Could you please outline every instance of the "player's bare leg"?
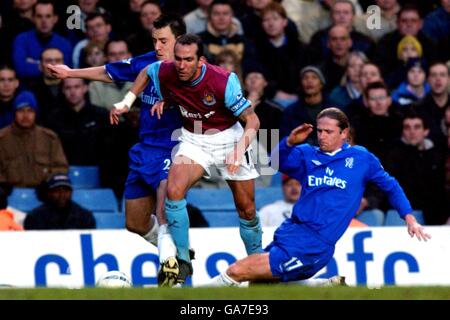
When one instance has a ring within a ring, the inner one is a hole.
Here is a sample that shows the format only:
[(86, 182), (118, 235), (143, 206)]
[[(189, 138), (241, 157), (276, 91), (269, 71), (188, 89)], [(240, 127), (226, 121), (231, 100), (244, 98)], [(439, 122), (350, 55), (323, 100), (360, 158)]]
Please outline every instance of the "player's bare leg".
[[(167, 196), (165, 204), (165, 212), (170, 232), (174, 240), (177, 250), (177, 256), (179, 264), (179, 270), (178, 283), (184, 283), (187, 276), (192, 275), (192, 266), (190, 262), (189, 241), (189, 218), (187, 213), (185, 196), (189, 188), (199, 180), (205, 173), (204, 168), (190, 159), (184, 156), (177, 156), (174, 160), (170, 169), (168, 177)], [(166, 276), (167, 277), (171, 276), (169, 273), (160, 277)]]
[(125, 205), (126, 225), (126, 229), (131, 232), (135, 233), (141, 236), (149, 242), (156, 246), (157, 246), (158, 230), (158, 225), (156, 218), (153, 214), (155, 211), (155, 200), (151, 195), (146, 197), (139, 198), (133, 199), (126, 199)]
[(254, 197), (254, 179), (250, 180), (238, 181), (226, 180), (233, 194), (234, 201), (240, 218), (240, 234), (245, 246), (247, 254), (249, 255), (263, 252), (262, 247), (262, 230), (259, 219), (256, 213)]
[(269, 257), (269, 253), (261, 253), (259, 254), (253, 254), (243, 259), (237, 261), (228, 267), (226, 271), (213, 278), (211, 282), (207, 286), (237, 286), (242, 282), (248, 281), (253, 282), (277, 282), (279, 279), (273, 275), (270, 269)]

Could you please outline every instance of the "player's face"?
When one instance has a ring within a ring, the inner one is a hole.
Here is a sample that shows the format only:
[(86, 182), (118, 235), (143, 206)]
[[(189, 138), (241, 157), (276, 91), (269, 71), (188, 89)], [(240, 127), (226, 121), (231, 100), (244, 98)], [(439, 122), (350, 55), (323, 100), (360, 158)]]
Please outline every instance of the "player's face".
[(155, 48), (156, 56), (158, 60), (165, 61), (172, 61), (174, 58), (173, 53), (176, 39), (169, 26), (159, 29), (153, 29), (152, 35), (153, 43)]
[(181, 81), (186, 81), (190, 82), (194, 80), (199, 76), (201, 72), (201, 68), (203, 64), (202, 60), (199, 60), (196, 53), (197, 51), (197, 44), (184, 45), (178, 44), (175, 47), (175, 66), (177, 71), (178, 77)]
[(338, 121), (327, 117), (324, 117), (317, 120), (317, 133), (319, 145), (320, 149), (325, 152), (332, 152), (342, 147), (346, 140), (348, 135), (348, 129), (341, 130), (338, 125)]

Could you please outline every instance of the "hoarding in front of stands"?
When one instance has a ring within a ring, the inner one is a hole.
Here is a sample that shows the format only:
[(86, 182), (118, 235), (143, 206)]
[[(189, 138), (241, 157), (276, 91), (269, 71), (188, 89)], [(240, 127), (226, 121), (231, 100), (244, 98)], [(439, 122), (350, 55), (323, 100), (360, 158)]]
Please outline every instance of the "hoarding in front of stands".
[[(138, 236), (123, 230), (107, 230), (77, 231), (44, 231), (0, 232), (0, 285), (23, 287), (48, 286), (53, 287), (70, 287), (74, 288), (94, 285), (99, 276), (108, 270), (120, 270), (130, 275), (134, 284), (138, 286), (155, 286), (158, 262), (157, 249)], [(450, 227), (429, 227), (425, 229), (434, 237), (426, 243), (409, 237), (405, 227), (387, 227), (383, 228), (350, 228), (338, 243), (334, 257), (327, 267), (317, 274), (327, 277), (337, 274), (346, 276), (348, 284), (374, 286), (387, 285), (450, 285)], [(237, 259), (245, 256), (245, 251), (237, 228), (207, 228), (190, 230), (191, 245), (196, 251), (196, 258), (193, 262), (194, 268), (194, 277), (187, 283), (194, 286), (203, 285)], [(274, 229), (269, 228), (264, 230), (263, 243), (268, 244), (271, 240)]]

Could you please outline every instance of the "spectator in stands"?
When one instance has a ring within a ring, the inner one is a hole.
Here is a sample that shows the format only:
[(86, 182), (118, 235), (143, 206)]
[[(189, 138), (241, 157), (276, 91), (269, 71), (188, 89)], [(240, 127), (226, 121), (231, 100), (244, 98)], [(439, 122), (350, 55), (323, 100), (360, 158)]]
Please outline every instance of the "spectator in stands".
[(140, 13), (139, 17), (140, 25), (137, 31), (133, 33), (126, 39), (129, 44), (129, 49), (134, 57), (154, 50), (154, 47), (152, 37), (153, 24), (156, 19), (161, 15), (162, 11), (160, 6), (157, 1), (152, 0), (148, 0), (143, 2), (140, 9)]
[(2, 65), (4, 66), (0, 66), (0, 129), (5, 127), (13, 122), (14, 117), (13, 102), (16, 95), (17, 89), (19, 86), (19, 80), (17, 79), (15, 70), (7, 65)]
[(377, 5), (380, 10), (380, 28), (373, 28), (371, 24), (367, 24), (373, 14), (372, 9), (363, 15), (357, 16), (354, 23), (356, 30), (357, 30), (370, 37), (377, 42), (386, 34), (393, 31), (397, 30), (397, 14), (400, 10), (400, 6), (397, 0), (375, 0), (375, 4)]
[(91, 42), (95, 43), (103, 50), (105, 45), (109, 39), (109, 37), (112, 27), (109, 16), (105, 14), (93, 13), (86, 18), (87, 38), (78, 42), (75, 47), (73, 51), (72, 59), (73, 65), (76, 68), (80, 67), (86, 53), (84, 49), (90, 41)]
[(42, 52), (39, 69), (42, 70), (42, 76), (29, 84), (29, 87), (36, 97), (40, 112), (39, 113), (39, 120), (45, 127), (48, 122), (48, 117), (54, 109), (60, 108), (63, 102), (63, 97), (60, 84), (62, 80), (52, 77), (48, 70), (45, 66), (48, 64), (55, 65), (64, 64), (64, 59), (63, 52), (57, 48), (47, 48)]
[(434, 41), (438, 43), (445, 38), (450, 36), (450, 0), (441, 0), (441, 6), (430, 13), (425, 17), (423, 25), (422, 31)]
[(352, 43), (348, 30), (344, 27), (340, 25), (336, 25), (329, 29), (327, 46), (330, 50), (330, 54), (326, 58), (321, 64), (320, 68), (326, 78), (326, 85), (324, 89), (326, 91), (330, 91), (339, 85), (341, 80), (345, 73)]
[(235, 72), (238, 77), (241, 83), (243, 82), (242, 71), (241, 66), (239, 62), (239, 59), (235, 52), (227, 49), (219, 53), (216, 57), (216, 61), (215, 61), (218, 66), (220, 66), (229, 72)]
[(96, 14), (94, 13), (102, 14), (106, 13), (106, 10), (102, 7), (98, 6), (98, 4), (99, 0), (78, 0), (78, 6), (80, 7), (81, 11), (81, 29), (83, 32), (87, 32), (87, 19), (90, 14)]
[(38, 106), (35, 97), (31, 92), (25, 91), (19, 93), (14, 101), (15, 121), (9, 126), (0, 130), (0, 183), (7, 183), (13, 186), (20, 187), (34, 187), (46, 179), (52, 174), (56, 172), (67, 172), (68, 168), (68, 164), (58, 137), (53, 131), (36, 125), (35, 121)]
[(70, 165), (99, 165), (106, 147), (104, 144), (106, 132), (109, 127), (109, 114), (106, 109), (92, 105), (86, 94), (88, 90), (87, 84), (81, 79), (64, 79), (62, 82), (62, 91), (65, 99), (64, 104), (58, 109), (53, 112), (49, 118), (49, 127), (59, 135), (66, 155)]
[(50, 177), (45, 186), (45, 192), (42, 205), (32, 210), (25, 219), (24, 224), (25, 230), (48, 230), (71, 229), (96, 229), (96, 222), (92, 213), (72, 201), (72, 186), (69, 177), (65, 174), (58, 173)]
[(37, 0), (14, 0), (10, 11), (3, 12), (0, 17), (1, 21), (0, 26), (0, 63), (5, 63), (12, 64), (12, 43), (15, 37), (19, 34), (34, 28), (33, 17), (33, 7)]
[(354, 119), (354, 123), (355, 143), (365, 147), (379, 158), (383, 165), (387, 153), (392, 145), (401, 135), (401, 119), (394, 106), (392, 108), (392, 101), (388, 89), (384, 83), (380, 82), (375, 82), (368, 85), (364, 92), (364, 97), (365, 103), (368, 107), (368, 113), (359, 116)]
[[(355, 15), (355, 6), (350, 0), (338, 0), (333, 3), (330, 12), (332, 26), (342, 26), (346, 28), (352, 43), (351, 48), (352, 50), (364, 52), (366, 56), (371, 57), (375, 48), (375, 44), (372, 39), (358, 31), (353, 27), (353, 23)], [(329, 34), (331, 27), (327, 27), (316, 32), (311, 39), (310, 45), (318, 55), (324, 59), (330, 55), (329, 39)]]
[[(315, 119), (318, 114), (329, 105), (326, 97), (323, 93), (323, 89), (326, 83), (325, 78), (322, 73), (317, 67), (311, 66), (307, 66), (300, 71), (300, 81), (301, 91), (299, 101), (286, 108), (283, 113), (283, 117), (280, 126), (280, 137), (286, 137), (294, 128), (303, 123), (311, 123), (315, 128)], [(313, 145), (317, 145), (317, 139), (316, 135), (311, 135), (307, 141)]]
[(417, 111), (425, 117), (430, 127), (430, 133), (429, 137), (439, 149), (445, 149), (447, 141), (445, 134), (442, 132), (441, 125), (444, 118), (446, 108), (450, 105), (450, 95), (448, 91), (448, 88), (450, 81), (449, 69), (445, 63), (437, 62), (429, 66), (428, 78), (428, 82), (430, 86), (430, 91), (423, 100), (419, 101), (414, 107)]
[(361, 77), (361, 70), (364, 64), (368, 62), (368, 60), (364, 53), (358, 51), (354, 51), (349, 53), (345, 75), (341, 81), (341, 85), (334, 88), (331, 92), (329, 97), (331, 105), (337, 107), (346, 113), (349, 105), (354, 101), (360, 98), (362, 94)]
[(422, 25), (422, 19), (417, 7), (410, 5), (405, 5), (399, 10), (397, 21), (397, 30), (388, 33), (381, 38), (378, 44), (374, 58), (378, 65), (382, 67), (383, 74), (386, 74), (395, 69), (402, 63), (397, 60), (397, 52), (399, 43), (405, 35), (414, 36), (422, 46), (423, 50), (423, 56), (428, 61), (432, 61), (436, 56), (436, 51), (434, 42), (421, 31)]
[(288, 31), (288, 21), (286, 13), (284, 9), (279, 3), (272, 2), (261, 11), (262, 29), (256, 41), (256, 46), (259, 58), (267, 73), (267, 79), (270, 88), (274, 89), (274, 101), (283, 106), (289, 105), (299, 100), (297, 95), (300, 70), (309, 63), (310, 58), (306, 46), (300, 43), (296, 34)]
[[(361, 94), (366, 89), (369, 84), (377, 81), (384, 82), (379, 67), (375, 64), (371, 62), (367, 62), (361, 67), (360, 74), (360, 80)], [(363, 99), (363, 94), (358, 98), (353, 100), (348, 106), (346, 111), (350, 121), (353, 123), (353, 119), (358, 116), (364, 114), (368, 112), (368, 107)]]
[(234, 23), (233, 16), (233, 10), (230, 4), (227, 0), (214, 0), (209, 8), (208, 17), (208, 22), (206, 30), (199, 34), (205, 47), (205, 55), (210, 63), (214, 63), (217, 55), (222, 51), (227, 49), (232, 51), (238, 56), (238, 60), (245, 72), (246, 65), (251, 63), (256, 59), (256, 55), (254, 47), (244, 36), (238, 34), (238, 26)]
[(103, 47), (99, 44), (91, 41), (84, 47), (83, 51), (84, 53), (83, 58), (84, 60), (80, 63), (84, 67), (94, 67), (103, 66), (105, 63), (106, 59), (105, 54), (103, 50)]
[(21, 33), (15, 38), (13, 46), (13, 58), (18, 77), (27, 79), (38, 78), (42, 73), (39, 67), (39, 64), (42, 52), (47, 48), (58, 48), (63, 52), (66, 64), (70, 64), (70, 59), (72, 52), (72, 47), (68, 40), (53, 31), (54, 27), (58, 20), (54, 6), (49, 0), (39, 0), (33, 8), (33, 19), (35, 23), (35, 29)]
[(445, 177), (444, 170), (445, 158), (443, 152), (435, 148), (433, 142), (426, 138), (429, 133), (429, 128), (425, 118), (416, 113), (408, 113), (403, 120), (403, 126), (401, 140), (392, 148), (388, 154), (384, 165), (386, 170), (399, 181), (405, 193), (411, 201), (413, 209), (423, 211), (425, 224), (430, 225), (441, 225), (445, 223), (450, 216), (450, 209), (448, 206), (448, 202), (445, 197)]
[[(186, 14), (183, 18), (187, 28), (187, 33), (199, 34), (207, 30), (208, 16), (208, 11), (213, 1), (214, 0), (196, 0), (197, 5), (198, 7), (194, 10)], [(241, 22), (235, 17), (232, 17), (233, 25), (237, 26), (237, 34), (242, 35), (244, 34)]]
[(8, 197), (11, 192), (11, 187), (7, 185), (2, 185), (0, 188), (0, 231), (18, 231), (23, 230), (23, 226), (17, 223), (14, 219), (14, 213), (7, 209), (8, 205)]
[[(131, 87), (132, 83), (128, 82), (107, 83), (96, 81), (94, 81), (89, 84), (89, 95), (92, 104), (111, 110), (114, 103), (121, 99), (128, 91)], [(131, 56), (127, 42), (122, 39), (118, 39), (114, 40), (109, 40), (105, 46), (105, 52), (107, 63), (117, 62), (131, 58)], [(103, 65), (105, 61), (100, 64)]]
[[(279, 1), (269, 0), (247, 0), (246, 4), (249, 10), (239, 19), (242, 23), (245, 37), (251, 41), (255, 43), (262, 40), (261, 38), (264, 37), (264, 32), (262, 23), (263, 15), (263, 10), (269, 6), (273, 6), (274, 3), (279, 4)], [(283, 7), (285, 18), (287, 23), (285, 29), (286, 34), (289, 39), (294, 39), (298, 40), (299, 35), (296, 26), (293, 21), (287, 18), (286, 12)], [(276, 10), (280, 11), (279, 9)]]
[(408, 61), (411, 59), (417, 59), (422, 58), (423, 54), (423, 50), (422, 46), (416, 37), (408, 35), (402, 38), (398, 45), (397, 50), (397, 58), (395, 68), (386, 72), (385, 81), (389, 88), (394, 89), (398, 87), (403, 81), (406, 81), (407, 67)]
[(420, 100), (424, 98), (426, 94), (428, 94), (430, 90), (430, 86), (426, 81), (426, 75), (427, 67), (425, 61), (421, 59), (415, 59), (413, 58), (408, 61), (406, 68), (406, 81), (402, 82), (397, 89), (392, 92), (392, 100), (401, 106), (406, 107), (410, 106), (411, 104)]
[(259, 214), (262, 227), (278, 227), (286, 219), (291, 217), (293, 207), (300, 197), (302, 187), (299, 182), (295, 179), (286, 175), (282, 175), (282, 180), (283, 200), (279, 200), (273, 203), (267, 205), (263, 207), (259, 210)]

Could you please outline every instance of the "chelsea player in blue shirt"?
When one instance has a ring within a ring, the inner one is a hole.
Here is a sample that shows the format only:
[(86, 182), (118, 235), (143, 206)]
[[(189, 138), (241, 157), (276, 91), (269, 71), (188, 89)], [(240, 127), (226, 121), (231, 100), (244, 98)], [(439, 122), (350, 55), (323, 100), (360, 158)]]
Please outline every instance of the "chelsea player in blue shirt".
[(367, 182), (374, 183), (387, 194), (392, 205), (406, 222), (408, 232), (411, 237), (415, 236), (420, 240), (426, 240), (430, 238), (412, 214), (411, 206), (398, 182), (385, 171), (376, 157), (362, 146), (352, 146), (347, 143), (349, 131), (349, 123), (345, 114), (337, 108), (326, 108), (317, 115), (317, 131), (319, 148), (308, 144), (301, 144), (313, 130), (313, 125), (303, 124), (293, 130), (288, 137), (282, 140), (272, 154), (272, 163), (279, 157), (279, 170), (284, 173), (300, 181), (302, 188), (301, 197), (294, 207), (292, 217), (286, 220), (275, 232), (273, 242), (265, 249), (265, 253), (251, 255), (232, 264), (226, 271), (214, 278), (210, 285), (236, 285), (244, 281), (258, 282), (263, 281), (288, 282), (292, 281), (313, 285), (317, 285), (342, 282), (342, 277), (334, 277), (330, 279), (309, 279), (321, 269), (326, 266), (334, 254), (335, 244), (344, 233), (359, 206)]
[[(150, 114), (150, 108), (160, 99), (151, 81), (144, 90), (141, 96), (141, 101), (139, 142), (129, 150), (129, 174), (126, 182), (124, 195), (125, 199), (126, 227), (129, 231), (139, 234), (149, 242), (158, 246), (162, 267), (159, 273), (158, 278), (160, 285), (170, 285), (164, 275), (166, 272), (179, 274), (178, 267), (174, 269), (176, 250), (173, 240), (167, 228), (167, 223), (164, 213), (164, 202), (167, 185), (167, 176), (171, 163), (171, 155), (172, 149), (178, 142), (171, 139), (173, 131), (181, 127), (181, 117), (179, 111), (175, 108), (166, 110), (160, 120)], [(141, 70), (154, 62), (162, 60), (173, 60), (174, 45), (177, 38), (186, 33), (186, 27), (182, 18), (176, 15), (162, 14), (154, 23), (154, 28), (152, 34), (155, 50), (146, 54), (122, 61), (106, 64), (105, 66), (81, 69), (71, 69), (65, 65), (46, 66), (54, 77), (61, 78), (81, 78), (105, 82), (124, 81), (134, 81)], [(118, 124), (120, 115), (129, 111), (129, 108), (114, 108), (110, 111), (110, 119), (112, 124)], [(156, 212), (157, 219), (152, 215)]]

